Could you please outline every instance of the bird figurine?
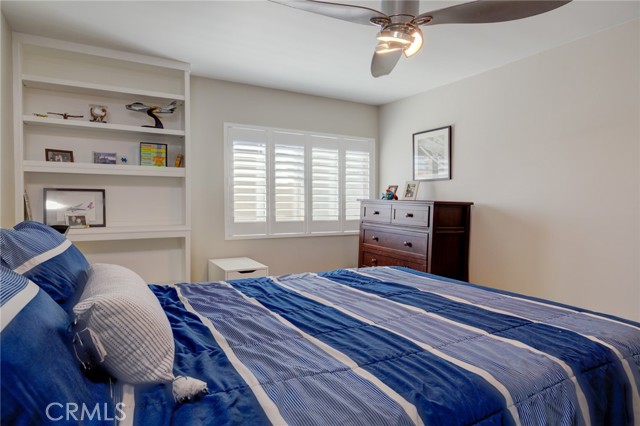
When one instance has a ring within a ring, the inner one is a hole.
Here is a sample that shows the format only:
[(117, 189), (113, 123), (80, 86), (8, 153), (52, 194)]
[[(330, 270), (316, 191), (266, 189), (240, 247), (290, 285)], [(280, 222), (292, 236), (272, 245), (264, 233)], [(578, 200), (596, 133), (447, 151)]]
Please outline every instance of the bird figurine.
[(154, 125), (144, 125), (141, 127), (145, 127), (158, 128), (163, 129), (164, 127), (162, 123), (156, 114), (165, 113), (173, 113), (178, 106), (178, 102), (174, 100), (174, 101), (163, 107), (146, 105), (140, 102), (135, 102), (126, 106), (126, 109), (138, 112), (146, 112), (146, 114), (153, 118), (155, 122)]

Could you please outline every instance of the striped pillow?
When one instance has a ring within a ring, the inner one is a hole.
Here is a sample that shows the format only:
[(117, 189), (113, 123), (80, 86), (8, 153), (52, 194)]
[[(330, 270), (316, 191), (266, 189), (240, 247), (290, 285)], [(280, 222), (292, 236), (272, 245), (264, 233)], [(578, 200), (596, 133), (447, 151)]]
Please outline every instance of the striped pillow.
[(159, 302), (141, 277), (134, 272), (121, 266), (105, 264), (94, 264), (90, 267), (88, 280), (78, 303), (73, 309), (78, 324), (82, 329), (88, 328), (95, 340), (93, 343), (104, 355), (103, 367), (114, 377), (128, 383), (161, 383), (173, 381), (174, 342), (170, 324)]
[(2, 265), (31, 280), (46, 292), (58, 303), (66, 309), (72, 305), (75, 291), (82, 287), (86, 281), (89, 264), (81, 252), (63, 235), (48, 226), (38, 222), (26, 221), (17, 225), (12, 229), (0, 229), (0, 256), (2, 260)]

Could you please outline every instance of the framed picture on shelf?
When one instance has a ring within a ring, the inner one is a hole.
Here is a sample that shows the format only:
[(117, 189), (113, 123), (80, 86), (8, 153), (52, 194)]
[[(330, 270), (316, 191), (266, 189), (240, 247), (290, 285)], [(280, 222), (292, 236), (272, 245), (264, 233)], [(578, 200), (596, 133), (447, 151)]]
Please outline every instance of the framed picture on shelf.
[(85, 215), (69, 215), (65, 217), (66, 223), (69, 227), (74, 228), (84, 228), (88, 227), (87, 220)]
[(102, 227), (106, 226), (106, 214), (105, 193), (105, 189), (80, 189), (58, 188), (44, 188), (44, 223), (48, 225), (64, 225), (76, 227)]
[(45, 157), (46, 161), (51, 162), (74, 162), (73, 151), (65, 150), (51, 149), (45, 148)]
[(93, 163), (98, 164), (116, 164), (116, 157), (117, 157), (116, 153), (102, 152), (93, 152)]
[(442, 180), (451, 179), (451, 126), (439, 128), (413, 134), (413, 179), (417, 181)]
[(407, 181), (404, 187), (402, 199), (405, 200), (416, 200), (419, 185), (419, 181)]
[(152, 143), (144, 142), (140, 142), (140, 166), (152, 166), (167, 167), (167, 144)]

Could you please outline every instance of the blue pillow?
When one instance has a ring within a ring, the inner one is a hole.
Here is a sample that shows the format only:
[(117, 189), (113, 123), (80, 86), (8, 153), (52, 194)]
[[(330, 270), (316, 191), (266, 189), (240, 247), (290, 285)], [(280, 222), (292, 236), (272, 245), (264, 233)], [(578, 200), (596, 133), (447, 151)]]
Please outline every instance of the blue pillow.
[(84, 407), (91, 413), (98, 404), (101, 418), (106, 412), (112, 419), (115, 413), (113, 401), (109, 398), (109, 384), (90, 382), (83, 374), (73, 353), (69, 323), (69, 317), (65, 311), (32, 282), (0, 265), (0, 310), (2, 314), (0, 337), (0, 425), (58, 425), (66, 424), (105, 425), (104, 418), (100, 419), (95, 415), (89, 420), (85, 414), (84, 423), (67, 421), (67, 404), (75, 404), (79, 408), (74, 414), (79, 418)]
[(12, 229), (0, 229), (0, 249), (1, 265), (7, 267), (17, 273), (26, 277), (35, 283), (46, 292), (58, 303), (68, 310), (72, 307), (77, 290), (82, 289), (87, 279), (89, 264), (84, 256), (65, 236), (48, 226), (38, 222), (26, 221), (17, 225)]

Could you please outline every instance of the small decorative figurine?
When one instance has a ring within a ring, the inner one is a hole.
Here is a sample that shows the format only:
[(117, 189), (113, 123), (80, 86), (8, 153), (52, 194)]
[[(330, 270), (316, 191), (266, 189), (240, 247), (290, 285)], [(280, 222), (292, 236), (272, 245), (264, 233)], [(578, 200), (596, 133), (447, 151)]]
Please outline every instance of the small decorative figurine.
[(126, 156), (121, 156), (120, 158), (120, 162), (123, 164), (127, 164), (128, 160)]
[(392, 185), (388, 187), (384, 193), (382, 193), (382, 199), (387, 200), (398, 200), (398, 198), (396, 194), (398, 187), (397, 185)]
[(104, 120), (107, 114), (107, 108), (106, 106), (98, 105), (89, 105), (89, 111), (92, 118), (90, 121), (92, 122), (96, 122), (105, 123), (106, 121)]
[(146, 112), (146, 114), (153, 118), (155, 122), (153, 126), (149, 125), (143, 125), (142, 127), (160, 128), (160, 129), (164, 128), (163, 124), (155, 114), (164, 113), (173, 113), (178, 105), (178, 101), (172, 101), (171, 103), (163, 107), (154, 106), (150, 106), (139, 102), (135, 102), (125, 106), (129, 110), (140, 112)]

